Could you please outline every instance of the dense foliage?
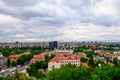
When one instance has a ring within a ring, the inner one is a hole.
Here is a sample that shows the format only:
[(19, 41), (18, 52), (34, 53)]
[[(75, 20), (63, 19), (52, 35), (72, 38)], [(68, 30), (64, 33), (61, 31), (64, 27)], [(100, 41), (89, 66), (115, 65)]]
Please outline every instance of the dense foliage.
[(32, 59), (33, 55), (31, 54), (29, 55), (22, 55), (22, 57), (21, 57), (17, 60), (17, 64), (20, 65), (25, 64), (23, 63), (28, 62)]
[(3, 56), (7, 57), (13, 54), (20, 54), (24, 52), (29, 51), (33, 54), (39, 54), (47, 50), (49, 51), (53, 50), (53, 48), (45, 47), (45, 48), (38, 46), (39, 47), (36, 46), (32, 47), (26, 46), (28, 47), (24, 47), (16, 48), (18, 47), (12, 48), (4, 48), (0, 47), (0, 52), (4, 53), (3, 54)]
[(47, 74), (47, 79), (50, 80), (120, 80), (120, 74), (119, 76), (120, 70), (120, 66), (112, 67), (108, 65), (104, 65), (100, 68), (98, 67), (92, 68), (88, 67), (90, 68), (85, 68), (81, 66), (79, 67), (75, 67), (68, 65), (66, 66), (65, 66), (59, 69), (55, 69), (51, 71)]
[[(29, 76), (25, 76), (27, 75), (23, 73), (17, 73), (13, 76), (11, 76), (9, 75), (2, 80), (33, 80), (35, 79)], [(1, 80), (1, 79), (0, 78), (0, 80)]]
[(27, 74), (28, 72), (30, 76), (33, 76), (37, 78), (44, 78), (45, 76), (46, 75), (42, 73), (47, 71), (46, 70), (48, 67), (48, 61), (56, 55), (50, 55), (52, 56), (45, 55), (45, 60), (43, 61), (36, 61), (33, 65), (32, 63), (28, 69), (27, 67)]
[(50, 51), (54, 49), (46, 46), (46, 47), (35, 46), (33, 47), (26, 46), (28, 47), (20, 47), (19, 50), (37, 50), (42, 51), (49, 50)]

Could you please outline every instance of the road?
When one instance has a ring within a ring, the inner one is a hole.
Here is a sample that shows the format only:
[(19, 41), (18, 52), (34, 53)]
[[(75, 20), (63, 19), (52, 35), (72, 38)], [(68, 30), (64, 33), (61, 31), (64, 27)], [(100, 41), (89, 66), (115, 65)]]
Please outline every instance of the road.
[(11, 76), (15, 74), (16, 70), (19, 72), (24, 73), (26, 73), (26, 69), (28, 68), (30, 64), (27, 64), (23, 66), (12, 67), (5, 70), (1, 70), (0, 73), (0, 77), (6, 77), (9, 73)]

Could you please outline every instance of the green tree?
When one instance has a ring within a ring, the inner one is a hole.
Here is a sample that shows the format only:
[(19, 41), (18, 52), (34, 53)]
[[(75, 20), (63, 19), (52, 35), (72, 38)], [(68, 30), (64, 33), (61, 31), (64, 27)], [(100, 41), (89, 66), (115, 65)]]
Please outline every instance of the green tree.
[(34, 80), (34, 78), (29, 76), (25, 76), (27, 75), (23, 73), (18, 73), (18, 72), (13, 76), (8, 75), (7, 78), (6, 76), (4, 80)]
[(8, 57), (7, 64), (9, 68), (10, 65), (10, 59)]
[(87, 58), (83, 57), (79, 59), (81, 60), (79, 61), (83, 62), (87, 62), (89, 60)]
[(14, 61), (13, 60), (11, 65), (13, 66), (16, 66), (18, 64)]
[(113, 61), (113, 63), (117, 65), (119, 61), (117, 58), (114, 58)]
[(4, 80), (4, 78), (0, 77), (0, 80)]
[(47, 62), (43, 62), (42, 65), (42, 70), (43, 68), (45, 72), (48, 66), (48, 63)]
[(35, 76), (38, 80), (38, 78), (41, 79), (45, 78), (45, 74), (43, 73), (41, 72), (43, 71), (37, 71), (35, 72)]
[(27, 71), (26, 69), (27, 73), (29, 73), (30, 76), (35, 76), (35, 74), (37, 70), (36, 66), (33, 64), (32, 63), (28, 69), (27, 67)]

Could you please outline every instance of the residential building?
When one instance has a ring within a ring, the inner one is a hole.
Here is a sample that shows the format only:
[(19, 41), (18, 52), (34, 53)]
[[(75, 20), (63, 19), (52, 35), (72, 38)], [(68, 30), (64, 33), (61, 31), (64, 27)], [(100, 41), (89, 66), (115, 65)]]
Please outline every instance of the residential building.
[(32, 53), (29, 51), (25, 52), (24, 51), (23, 55), (30, 55)]
[(105, 58), (103, 56), (99, 55), (94, 55), (93, 58), (94, 61), (101, 61), (105, 63), (107, 62)]
[(14, 61), (17, 62), (17, 61), (21, 56), (26, 55), (30, 55), (32, 53), (28, 51), (20, 54), (11, 55), (7, 58), (9, 58), (11, 63)]
[(66, 55), (73, 54), (73, 50), (60, 50), (56, 49), (51, 53), (56, 54), (62, 54)]
[(48, 69), (49, 71), (53, 69), (54, 68), (61, 68), (59, 67), (63, 66), (67, 64), (71, 64), (76, 66), (80, 66), (80, 58), (84, 56), (81, 54), (72, 54), (65, 56), (62, 54), (57, 54), (56, 56), (49, 61), (48, 65)]
[(96, 50), (93, 52), (100, 54), (98, 55), (103, 55), (104, 54), (104, 50)]
[(116, 57), (108, 51), (106, 53), (105, 51), (104, 57), (107, 57), (109, 60), (114, 61), (112, 60)]
[(2, 53), (0, 53), (0, 70), (7, 67), (7, 58), (3, 57)]
[(35, 63), (37, 61), (45, 60), (45, 55), (51, 56), (51, 52), (43, 52), (43, 53), (36, 55), (34, 55), (31, 61), (31, 63)]
[(107, 62), (107, 64), (111, 66), (115, 66), (115, 64), (111, 62)]
[(81, 66), (86, 67), (90, 67), (87, 65), (89, 64), (85, 62), (81, 62)]
[(113, 53), (114, 57), (117, 57), (119, 61), (120, 59), (120, 51), (115, 52)]
[(16, 55), (12, 55), (8, 57), (10, 59), (10, 63), (14, 62), (12, 61), (17, 62), (17, 60), (23, 55), (19, 54), (14, 54)]

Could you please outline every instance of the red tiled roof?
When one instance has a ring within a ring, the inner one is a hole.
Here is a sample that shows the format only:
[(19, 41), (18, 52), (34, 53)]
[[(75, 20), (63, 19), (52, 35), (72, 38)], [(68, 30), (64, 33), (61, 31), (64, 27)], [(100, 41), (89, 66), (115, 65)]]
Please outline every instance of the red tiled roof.
[(82, 56), (82, 54), (73, 54), (66, 56), (64, 56), (63, 54), (59, 54), (57, 55), (48, 62), (54, 61), (58, 63), (59, 62), (62, 60), (71, 60), (80, 59)]
[(23, 55), (19, 54), (17, 55), (12, 55), (8, 57), (11, 59), (17, 59), (21, 57)]
[(34, 54), (33, 59), (44, 59), (45, 54), (46, 55), (50, 56), (52, 54), (49, 52), (44, 52), (38, 55), (35, 55)]
[(116, 65), (110, 62), (106, 63), (111, 66), (115, 66)]
[(104, 53), (108, 55), (110, 54), (112, 54), (108, 51)]
[(26, 52), (24, 52), (23, 55), (28, 55), (32, 53), (28, 51)]
[(81, 62), (81, 65), (84, 67), (88, 67), (88, 64), (85, 62)]

